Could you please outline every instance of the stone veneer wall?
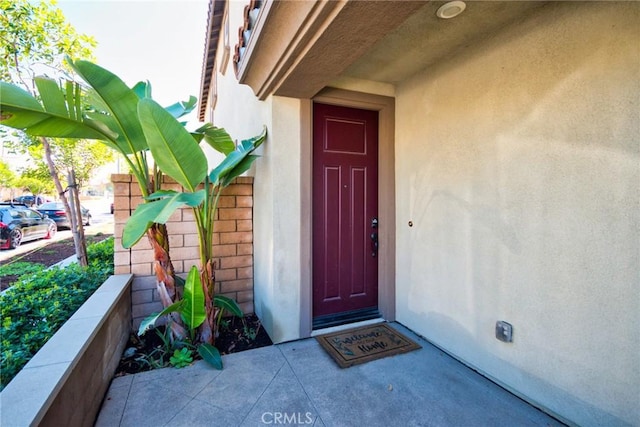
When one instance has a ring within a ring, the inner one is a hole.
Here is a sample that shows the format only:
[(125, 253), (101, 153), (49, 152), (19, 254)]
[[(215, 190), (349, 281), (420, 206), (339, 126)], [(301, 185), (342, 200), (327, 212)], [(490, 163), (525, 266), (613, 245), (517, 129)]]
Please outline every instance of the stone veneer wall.
[[(229, 187), (225, 188), (219, 201), (217, 219), (215, 224), (213, 240), (216, 259), (216, 292), (234, 298), (239, 304), (245, 313), (253, 313), (253, 225), (252, 218), (253, 196), (253, 177), (239, 177)], [(138, 184), (130, 174), (113, 174), (112, 179), (114, 190), (115, 274), (134, 273), (135, 277), (132, 289), (132, 315), (134, 329), (147, 315), (161, 310), (162, 306), (155, 289), (155, 276), (153, 276), (153, 251), (145, 237), (131, 249), (124, 249), (121, 245), (121, 237), (125, 222), (138, 204), (142, 202), (141, 194)], [(180, 209), (167, 222), (170, 246), (170, 254), (176, 273), (184, 276), (193, 265), (199, 266), (199, 256), (198, 239), (193, 214), (190, 209)], [(163, 189), (182, 191), (181, 186), (166, 176), (163, 183)]]

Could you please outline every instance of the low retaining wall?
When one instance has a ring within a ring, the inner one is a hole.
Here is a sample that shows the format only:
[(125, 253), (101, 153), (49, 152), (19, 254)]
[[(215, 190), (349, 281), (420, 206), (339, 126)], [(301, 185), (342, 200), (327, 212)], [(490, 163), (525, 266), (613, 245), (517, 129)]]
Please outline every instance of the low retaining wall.
[(0, 394), (0, 425), (7, 426), (93, 426), (102, 401), (128, 339), (131, 328), (131, 285), (133, 274), (111, 276), (96, 291), (24, 367)]

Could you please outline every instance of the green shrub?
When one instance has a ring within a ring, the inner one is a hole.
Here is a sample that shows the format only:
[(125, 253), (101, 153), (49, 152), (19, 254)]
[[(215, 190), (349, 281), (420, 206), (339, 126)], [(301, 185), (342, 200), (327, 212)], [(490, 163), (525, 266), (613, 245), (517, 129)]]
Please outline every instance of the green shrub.
[(14, 262), (0, 266), (0, 277), (13, 276), (11, 275), (22, 276), (28, 274), (32, 274), (45, 268), (44, 264), (20, 261), (16, 261), (18, 262)]
[(0, 296), (0, 309), (2, 321), (0, 328), (1, 346), (0, 369), (0, 389), (4, 388), (9, 382), (48, 340), (113, 272), (113, 237), (87, 247), (89, 265), (85, 270), (77, 264), (72, 264), (65, 268), (57, 267), (22, 276), (18, 282)]

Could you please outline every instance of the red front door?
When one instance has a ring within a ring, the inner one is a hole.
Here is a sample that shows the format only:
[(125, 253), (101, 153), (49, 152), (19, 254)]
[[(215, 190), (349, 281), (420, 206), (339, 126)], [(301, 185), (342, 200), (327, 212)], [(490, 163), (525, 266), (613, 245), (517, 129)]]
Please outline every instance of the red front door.
[(313, 308), (314, 326), (320, 320), (342, 315), (348, 317), (350, 313), (357, 317), (359, 313), (377, 311), (378, 299), (377, 238), (378, 178), (378, 112), (315, 103), (313, 111), (314, 117), (313, 156)]

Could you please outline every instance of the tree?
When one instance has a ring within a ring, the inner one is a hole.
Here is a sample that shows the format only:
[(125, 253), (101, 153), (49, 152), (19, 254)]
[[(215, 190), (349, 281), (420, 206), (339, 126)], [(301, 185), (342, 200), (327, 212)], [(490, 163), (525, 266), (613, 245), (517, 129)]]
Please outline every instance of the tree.
[(5, 162), (0, 160), (0, 188), (11, 188), (16, 177), (15, 173), (11, 170)]
[[(98, 168), (114, 160), (114, 152), (104, 144), (94, 140), (82, 139), (77, 140), (57, 138), (49, 138), (52, 157), (59, 180), (63, 182), (71, 170), (75, 171), (78, 187), (83, 188)], [(23, 176), (26, 172), (33, 177), (51, 180), (49, 169), (45, 160), (42, 145), (38, 143), (29, 145), (33, 139), (27, 136), (22, 140), (20, 152), (28, 156), (31, 160), (28, 165), (23, 171)]]
[(70, 69), (63, 59), (65, 55), (93, 59), (92, 53), (97, 43), (93, 37), (78, 33), (66, 20), (61, 10), (55, 7), (56, 2), (52, 0), (36, 3), (25, 0), (0, 0), (0, 54), (3, 59), (0, 63), (0, 80), (17, 84), (34, 94), (35, 89), (34, 82), (35, 75), (59, 76), (61, 72), (69, 72)]
[[(51, 178), (48, 167), (44, 161), (32, 161), (24, 167), (18, 171), (20, 175), (20, 179), (30, 179), (37, 180), (43, 183), (41, 186), (46, 188), (45, 192), (46, 191), (51, 194), (55, 194), (56, 189), (54, 184)], [(45, 182), (49, 185), (44, 184)]]
[(111, 162), (114, 158), (114, 151), (102, 143), (94, 140), (81, 140), (75, 141), (71, 139), (61, 139), (53, 146), (54, 156), (57, 159), (56, 164), (61, 165), (69, 170), (74, 169), (79, 188), (83, 188), (88, 183), (94, 173), (99, 167)]
[(24, 174), (15, 180), (15, 187), (22, 189), (24, 191), (28, 191), (35, 195), (39, 195), (47, 193), (51, 194), (54, 189), (53, 184), (50, 179), (46, 180), (41, 179), (36, 177), (29, 176), (28, 174)]
[(6, 163), (0, 160), (0, 189), (12, 189), (15, 185), (16, 176), (14, 172), (10, 169)]
[[(44, 74), (58, 78), (68, 73), (70, 69), (64, 60), (65, 55), (69, 55), (91, 59), (96, 42), (92, 37), (78, 33), (66, 20), (61, 10), (55, 7), (55, 0), (43, 1), (36, 4), (27, 0), (0, 0), (0, 53), (3, 59), (0, 63), (0, 75), (3, 81), (9, 81), (19, 85), (34, 95), (36, 91), (35, 76)], [(59, 196), (72, 223), (73, 235), (79, 264), (87, 266), (86, 251), (86, 243), (83, 237), (82, 222), (77, 220), (78, 215), (74, 215), (65, 195), (54, 160), (51, 141), (44, 137), (37, 139), (42, 145), (45, 160)]]

